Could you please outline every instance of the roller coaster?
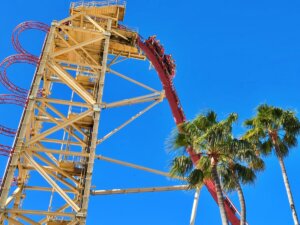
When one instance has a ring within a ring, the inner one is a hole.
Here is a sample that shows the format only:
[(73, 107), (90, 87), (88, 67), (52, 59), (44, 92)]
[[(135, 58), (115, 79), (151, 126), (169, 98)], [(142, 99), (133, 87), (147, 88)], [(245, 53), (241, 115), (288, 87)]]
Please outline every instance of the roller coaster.
[[(124, 1), (109, 0), (96, 2), (75, 2), (70, 5), (70, 16), (60, 21), (53, 21), (51, 26), (40, 22), (32, 21), (23, 22), (14, 29), (12, 37), (12, 42), (17, 54), (8, 57), (0, 63), (0, 82), (11, 94), (0, 94), (0, 104), (14, 104), (24, 108), (18, 129), (9, 128), (0, 124), (0, 134), (14, 138), (13, 147), (0, 145), (0, 155), (8, 157), (8, 162), (1, 182), (0, 197), (0, 224), (32, 224), (65, 225), (86, 224), (88, 204), (91, 195), (126, 193), (139, 193), (159, 191), (186, 190), (186, 185), (166, 187), (143, 188), (120, 190), (91, 190), (91, 184), (95, 159), (98, 159), (169, 177), (168, 173), (95, 154), (97, 146), (151, 109), (166, 98), (170, 106), (175, 123), (179, 125), (187, 120), (185, 116), (173, 83), (176, 71), (176, 64), (172, 56), (165, 53), (165, 49), (154, 35), (145, 40), (135, 31), (121, 24), (125, 15), (126, 4)], [(112, 66), (129, 59), (134, 60), (148, 60), (155, 69), (162, 85), (163, 89), (159, 91), (145, 84), (114, 70)], [(150, 92), (146, 95), (109, 103), (103, 101), (103, 94), (106, 73), (111, 73)], [(151, 103), (147, 107), (101, 138), (98, 134), (101, 110), (143, 103)], [(6, 70), (15, 63), (26, 63), (37, 66), (30, 90), (18, 86), (9, 80)], [(36, 29), (47, 33), (41, 56), (35, 56), (23, 48), (19, 40), (20, 34), (29, 29)], [(239, 225), (239, 212), (227, 197), (224, 201), (228, 217), (232, 225)], [(43, 193), (50, 193), (51, 198), (41, 198), (38, 204), (33, 207), (29, 202), (37, 192), (39, 196)], [(217, 200), (214, 183), (207, 180), (206, 185), (214, 200)], [(201, 156), (194, 153), (192, 148), (187, 149), (195, 165)], [(71, 99), (66, 99), (63, 93), (71, 93)], [(75, 108), (80, 108), (80, 112), (76, 111)], [(54, 135), (58, 133), (63, 135)]]

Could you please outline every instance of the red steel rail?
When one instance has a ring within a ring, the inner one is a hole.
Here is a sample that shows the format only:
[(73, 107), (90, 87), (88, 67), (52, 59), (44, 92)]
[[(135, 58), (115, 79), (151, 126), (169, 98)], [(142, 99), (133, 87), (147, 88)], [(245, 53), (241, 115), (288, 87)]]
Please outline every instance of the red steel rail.
[(14, 137), (16, 133), (16, 129), (9, 128), (5, 126), (1, 125), (0, 126), (0, 134), (10, 137)]
[(12, 151), (11, 147), (10, 146), (2, 145), (0, 143), (0, 155), (3, 156), (9, 156)]
[(22, 107), (24, 107), (26, 103), (27, 100), (26, 97), (18, 95), (12, 94), (0, 94), (0, 104), (13, 104), (18, 105)]
[[(158, 74), (162, 84), (174, 118), (176, 124), (178, 125), (186, 121), (186, 119), (178, 97), (172, 80), (175, 74), (170, 73), (169, 70), (166, 70), (166, 67), (175, 68), (175, 66), (164, 60), (164, 49), (154, 37), (151, 37), (144, 41), (140, 38), (138, 39), (137, 43), (140, 48), (145, 54), (148, 59), (152, 64), (156, 70)], [(240, 221), (237, 215), (238, 211), (229, 198), (226, 197), (224, 201), (225, 205), (225, 208), (228, 218), (232, 225), (239, 225)], [(217, 197), (216, 193), (215, 184), (210, 180), (205, 182), (207, 188), (216, 202), (217, 202)], [(200, 157), (199, 155), (195, 154), (192, 148), (188, 148), (187, 150), (190, 155), (194, 164), (196, 164)], [(174, 63), (173, 59), (170, 63)]]
[[(19, 106), (24, 107), (27, 101), (26, 97), (20, 95), (10, 94), (0, 94), (0, 104), (14, 104)], [(7, 126), (1, 125), (0, 126), (0, 134), (10, 137), (15, 137), (17, 131), (16, 130), (16, 129), (5, 127)], [(1, 143), (0, 145), (0, 153), (1, 151)]]

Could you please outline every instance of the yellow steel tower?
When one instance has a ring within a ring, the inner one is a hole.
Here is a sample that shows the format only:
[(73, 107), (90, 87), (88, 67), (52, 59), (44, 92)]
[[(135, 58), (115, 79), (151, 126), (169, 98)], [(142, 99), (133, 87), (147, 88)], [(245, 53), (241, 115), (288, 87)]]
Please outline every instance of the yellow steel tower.
[[(144, 102), (154, 102), (149, 107), (107, 135), (104, 139), (109, 137), (144, 112), (152, 107), (164, 98), (164, 91), (159, 92), (147, 86), (133, 80), (111, 69), (111, 65), (115, 64), (121, 58), (146, 59), (136, 46), (138, 34), (118, 25), (118, 22), (123, 20), (125, 13), (125, 3), (121, 1), (104, 1), (106, 2), (72, 3), (70, 9), (70, 17), (57, 22), (53, 22), (46, 38), (41, 56), (28, 97), (27, 103), (20, 124), (13, 148), (14, 149), (6, 170), (1, 192), (0, 205), (1, 215), (0, 220), (1, 224), (46, 224), (50, 225), (61, 224), (85, 224), (90, 193), (95, 156), (96, 145), (104, 140), (97, 140), (99, 123), (102, 109)], [(107, 104), (102, 101), (106, 71), (111, 72), (148, 90), (152, 93), (141, 97)], [(12, 187), (12, 181), (16, 178), (17, 185)], [(30, 204), (30, 199), (35, 199), (36, 205)], [(109, 61), (108, 54), (112, 57)], [(71, 93), (72, 99), (68, 98)]]

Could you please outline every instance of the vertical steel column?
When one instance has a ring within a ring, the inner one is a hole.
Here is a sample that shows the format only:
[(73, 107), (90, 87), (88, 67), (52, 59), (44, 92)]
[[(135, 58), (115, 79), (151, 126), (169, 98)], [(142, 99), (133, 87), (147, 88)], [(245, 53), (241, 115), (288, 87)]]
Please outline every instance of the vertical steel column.
[(190, 225), (194, 225), (195, 223), (197, 211), (199, 201), (200, 191), (202, 189), (198, 188), (197, 188), (195, 192), (193, 204), (191, 216), (190, 221)]
[(86, 222), (87, 211), (90, 193), (92, 175), (94, 166), (96, 146), (97, 146), (98, 132), (100, 117), (101, 112), (100, 111), (102, 102), (104, 87), (105, 78), (107, 66), (108, 48), (109, 50), (110, 35), (112, 20), (108, 18), (107, 30), (105, 34), (104, 48), (103, 53), (102, 65), (101, 71), (99, 75), (98, 88), (95, 98), (96, 98), (96, 103), (94, 106), (94, 121), (91, 142), (90, 147), (89, 158), (85, 180), (85, 184), (82, 201), (81, 210), (78, 214), (78, 216), (80, 219), (80, 225), (84, 225)]

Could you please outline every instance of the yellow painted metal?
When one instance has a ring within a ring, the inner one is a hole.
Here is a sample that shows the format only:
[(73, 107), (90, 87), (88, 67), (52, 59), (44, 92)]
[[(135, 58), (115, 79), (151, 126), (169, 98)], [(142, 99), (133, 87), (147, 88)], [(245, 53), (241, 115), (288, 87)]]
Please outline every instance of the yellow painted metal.
[[(125, 16), (125, 4), (115, 4), (105, 4), (98, 2), (84, 4), (77, 3), (71, 4), (69, 17), (58, 22), (53, 22), (45, 43), (40, 62), (35, 75), (29, 96), (28, 104), (24, 112), (15, 144), (11, 162), (8, 166), (0, 201), (0, 223), (21, 224), (25, 223), (34, 224), (62, 225), (69, 224), (85, 224), (86, 215), (96, 148), (98, 137), (97, 135), (101, 109), (104, 104), (102, 100), (105, 74), (112, 63), (107, 60), (108, 55), (135, 59), (144, 61), (145, 57), (136, 46), (138, 34), (134, 31), (126, 29), (118, 24)], [(51, 193), (50, 200), (48, 195), (39, 199), (38, 204), (32, 205), (29, 200), (37, 193)], [(14, 176), (17, 176), (17, 187), (10, 186)], [(134, 98), (130, 104), (139, 103)], [(66, 99), (67, 94), (72, 99)], [(43, 182), (36, 182), (39, 178)], [(75, 95), (76, 100), (72, 101)]]
[(53, 221), (50, 221), (46, 224), (49, 225), (67, 225), (71, 222), (69, 221), (58, 221), (60, 220), (55, 221), (51, 220)]

